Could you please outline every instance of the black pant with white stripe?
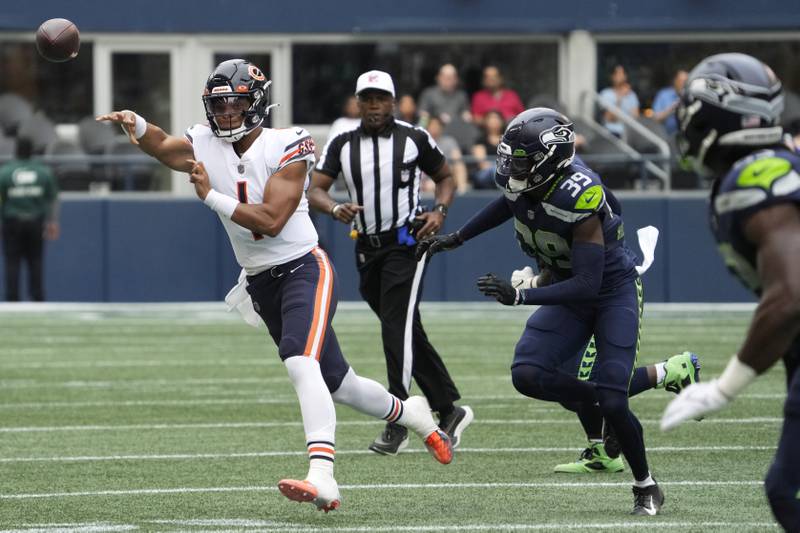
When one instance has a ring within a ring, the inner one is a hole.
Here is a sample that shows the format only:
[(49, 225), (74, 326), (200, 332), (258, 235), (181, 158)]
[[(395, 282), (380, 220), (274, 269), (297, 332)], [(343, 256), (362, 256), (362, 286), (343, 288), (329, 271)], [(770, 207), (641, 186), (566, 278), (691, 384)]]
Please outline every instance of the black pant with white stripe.
[(401, 399), (407, 399), (412, 375), (434, 411), (451, 411), (453, 402), (459, 399), (460, 395), (441, 358), (429, 341), (422, 325), (418, 307), (422, 288), (422, 279), (425, 267), (424, 262), (417, 263), (414, 257), (414, 248), (395, 243), (376, 248), (360, 243), (356, 247), (356, 256), (360, 279), (360, 293), (380, 319), (390, 392)]

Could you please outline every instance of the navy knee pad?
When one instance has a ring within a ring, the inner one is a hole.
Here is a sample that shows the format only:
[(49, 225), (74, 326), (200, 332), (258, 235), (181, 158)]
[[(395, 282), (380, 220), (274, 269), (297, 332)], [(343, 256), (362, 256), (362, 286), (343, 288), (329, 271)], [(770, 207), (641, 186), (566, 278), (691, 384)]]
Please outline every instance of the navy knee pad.
[(628, 395), (618, 390), (598, 387), (596, 393), (599, 405), (603, 415), (607, 417), (617, 415), (626, 414), (628, 411)]
[(513, 386), (517, 391), (526, 396), (537, 399), (548, 399), (543, 381), (548, 373), (539, 367), (531, 365), (517, 365), (512, 368), (511, 373)]

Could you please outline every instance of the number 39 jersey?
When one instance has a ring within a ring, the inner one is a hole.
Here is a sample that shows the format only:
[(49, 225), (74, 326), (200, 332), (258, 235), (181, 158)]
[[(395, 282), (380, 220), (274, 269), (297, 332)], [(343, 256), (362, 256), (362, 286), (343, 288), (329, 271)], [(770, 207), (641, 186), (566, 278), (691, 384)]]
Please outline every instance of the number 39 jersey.
[(761, 150), (735, 163), (731, 170), (715, 184), (710, 203), (710, 224), (717, 241), (719, 251), (729, 269), (744, 285), (759, 296), (761, 288), (761, 282), (757, 272), (756, 256), (757, 250), (744, 236), (742, 226), (747, 217), (762, 209), (786, 202), (800, 204), (800, 155), (788, 150)]
[(563, 280), (572, 276), (571, 257), (572, 237), (575, 226), (596, 213), (601, 219), (605, 244), (605, 261), (601, 291), (604, 292), (636, 277), (636, 255), (625, 245), (623, 223), (619, 202), (604, 186), (597, 174), (577, 163), (573, 163), (565, 171), (563, 175), (554, 181), (541, 201), (534, 201), (524, 194), (505, 193), (506, 200), (513, 213), (516, 236), (523, 251), (537, 260), (538, 264), (551, 270), (557, 280)]
[[(303, 160), (309, 170), (315, 163), (313, 140), (307, 131), (301, 128), (277, 129), (265, 128), (241, 158), (235, 153), (232, 144), (217, 138), (207, 125), (198, 124), (186, 130), (186, 138), (192, 143), (196, 160), (204, 163), (213, 189), (220, 193), (237, 199), (241, 202), (255, 204), (263, 202), (265, 188), (271, 176), (289, 164)], [(288, 262), (306, 254), (317, 245), (318, 236), (309, 216), (308, 203), (304, 192), (300, 203), (279, 234), (274, 237), (256, 234), (224, 217), (220, 218), (230, 239), (237, 261), (249, 275), (254, 275), (270, 267)]]

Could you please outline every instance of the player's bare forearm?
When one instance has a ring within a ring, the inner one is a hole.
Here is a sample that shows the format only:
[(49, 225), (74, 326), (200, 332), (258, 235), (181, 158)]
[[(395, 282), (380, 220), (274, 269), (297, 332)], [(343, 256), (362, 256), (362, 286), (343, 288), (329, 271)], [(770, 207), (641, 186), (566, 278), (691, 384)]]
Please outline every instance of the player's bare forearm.
[(187, 139), (170, 136), (159, 127), (153, 124), (148, 123), (146, 133), (138, 139), (140, 149), (149, 155), (157, 159), (166, 166), (174, 170), (185, 172), (191, 172), (191, 165), (187, 163), (187, 159), (193, 158), (194, 154), (191, 143)]
[(756, 213), (748, 220), (744, 227), (745, 236), (758, 247), (758, 274), (762, 282), (762, 295), (752, 321), (745, 341), (738, 354), (740, 360), (760, 373), (769, 368), (787, 352), (800, 331), (800, 265), (796, 259), (800, 253), (800, 210), (792, 204), (782, 204)]
[(259, 204), (249, 204), (239, 203), (230, 220), (256, 233), (273, 237), (278, 235), (297, 208), (302, 197), (306, 173), (306, 161), (298, 161), (290, 164), (271, 176), (265, 188), (263, 202)]

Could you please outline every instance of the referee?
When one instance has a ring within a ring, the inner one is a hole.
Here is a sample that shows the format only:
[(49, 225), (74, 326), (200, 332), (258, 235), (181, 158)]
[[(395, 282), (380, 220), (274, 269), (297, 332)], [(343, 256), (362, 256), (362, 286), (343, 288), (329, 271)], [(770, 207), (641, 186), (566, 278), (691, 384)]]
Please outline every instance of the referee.
[[(451, 437), (454, 448), (458, 445), (461, 433), (473, 419), (470, 407), (453, 405), (461, 397), (441, 358), (429, 341), (422, 325), (418, 307), (426, 261), (415, 261), (414, 250), (416, 241), (437, 232), (441, 228), (455, 190), (455, 184), (445, 158), (430, 135), (424, 130), (393, 118), (395, 91), (392, 77), (385, 72), (372, 70), (358, 77), (356, 86), (361, 122), (357, 128), (340, 134), (329, 140), (313, 173), (308, 195), (311, 206), (346, 224), (352, 224), (357, 233), (356, 258), (360, 279), (359, 292), (380, 319), (390, 392), (402, 399), (407, 399), (412, 375), (434, 411), (438, 411), (441, 428)], [(375, 453), (394, 456), (408, 444), (406, 428), (388, 423), (383, 432), (369, 447)], [(436, 204), (432, 211), (422, 212), (419, 196), (422, 171), (435, 181)], [(337, 203), (327, 192), (341, 172), (351, 202)]]

